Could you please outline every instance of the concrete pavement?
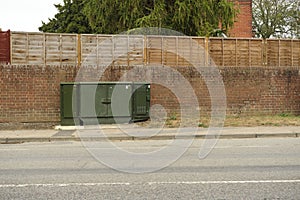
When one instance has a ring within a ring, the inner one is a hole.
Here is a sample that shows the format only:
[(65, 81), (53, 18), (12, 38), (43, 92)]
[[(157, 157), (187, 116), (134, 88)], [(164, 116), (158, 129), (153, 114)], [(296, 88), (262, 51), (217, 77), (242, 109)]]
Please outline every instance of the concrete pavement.
[(69, 141), (92, 140), (147, 140), (163, 140), (179, 138), (189, 138), (194, 137), (199, 139), (210, 138), (230, 139), (272, 137), (300, 137), (300, 126), (268, 127), (225, 127), (221, 130), (220, 134), (214, 131), (208, 132), (208, 128), (184, 128), (180, 129), (174, 128), (153, 128), (137, 127), (137, 125), (131, 124), (125, 124), (123, 125), (101, 125), (101, 127), (94, 126), (84, 127), (55, 127), (55, 129), (41, 130), (0, 130), (0, 144), (31, 142)]

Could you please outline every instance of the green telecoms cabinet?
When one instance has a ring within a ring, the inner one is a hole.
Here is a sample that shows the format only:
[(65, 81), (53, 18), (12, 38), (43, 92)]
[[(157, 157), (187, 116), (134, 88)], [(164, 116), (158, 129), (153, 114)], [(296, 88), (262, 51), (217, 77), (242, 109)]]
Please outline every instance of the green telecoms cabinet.
[(94, 82), (90, 83), (86, 82), (84, 83), (61, 83), (61, 125), (72, 125), (76, 124), (85, 125), (100, 124), (123, 123), (127, 123), (139, 121), (144, 121), (149, 119), (150, 99), (150, 83), (118, 82)]

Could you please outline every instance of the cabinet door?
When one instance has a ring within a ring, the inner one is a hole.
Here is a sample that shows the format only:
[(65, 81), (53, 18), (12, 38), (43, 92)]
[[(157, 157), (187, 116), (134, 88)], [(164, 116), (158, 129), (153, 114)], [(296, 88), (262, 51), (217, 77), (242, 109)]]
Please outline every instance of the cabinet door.
[(138, 116), (148, 117), (149, 116), (150, 98), (150, 85), (146, 84), (139, 84), (135, 85), (135, 90), (133, 96), (133, 116), (134, 118)]
[(61, 94), (62, 96), (61, 101), (62, 116), (65, 118), (73, 118), (72, 100), (73, 86), (74, 85), (62, 85), (61, 88)]
[(95, 100), (95, 105), (94, 110), (95, 108), (97, 117), (107, 117), (108, 115), (108, 107), (111, 103), (110, 99), (108, 98), (108, 94), (107, 89), (108, 91), (108, 85), (99, 84), (97, 87), (94, 102)]
[(97, 111), (95, 108), (97, 104), (98, 103), (94, 100), (97, 99), (97, 84), (80, 84), (80, 90), (79, 88), (80, 95), (79, 93), (80, 103), (80, 114), (79, 114), (81, 118), (95, 118), (97, 115)]
[(128, 83), (129, 84), (124, 84), (108, 85), (108, 100), (109, 98), (111, 100), (111, 104), (108, 104), (108, 116), (113, 117), (130, 117), (131, 115), (131, 104), (132, 84)]
[[(74, 118), (78, 117), (77, 116), (76, 103), (76, 99), (73, 100), (73, 96), (76, 98), (76, 94), (73, 94), (73, 92), (76, 93), (76, 86), (75, 86), (72, 84), (61, 84), (61, 99), (60, 97), (61, 104), (61, 108), (60, 106), (61, 112), (61, 125), (74, 125)], [(74, 105), (75, 110), (73, 110), (73, 103)]]

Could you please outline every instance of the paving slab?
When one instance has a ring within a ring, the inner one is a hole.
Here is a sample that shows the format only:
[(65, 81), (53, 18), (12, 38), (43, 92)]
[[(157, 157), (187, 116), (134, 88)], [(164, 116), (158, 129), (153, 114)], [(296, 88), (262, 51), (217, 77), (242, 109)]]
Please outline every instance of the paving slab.
[(98, 126), (76, 127), (56, 127), (56, 129), (40, 130), (17, 130), (13, 131), (9, 130), (0, 130), (0, 143), (3, 144), (13, 143), (32, 142), (66, 141), (79, 141), (83, 140), (94, 141), (119, 140), (159, 140), (182, 139), (192, 138), (201, 139), (207, 138), (210, 139), (214, 138), (227, 139), (252, 138), (281, 137), (300, 137), (300, 126), (268, 127), (225, 127), (219, 132), (206, 128), (162, 128), (164, 129), (156, 128), (137, 127), (139, 126), (128, 124), (130, 125), (110, 125)]

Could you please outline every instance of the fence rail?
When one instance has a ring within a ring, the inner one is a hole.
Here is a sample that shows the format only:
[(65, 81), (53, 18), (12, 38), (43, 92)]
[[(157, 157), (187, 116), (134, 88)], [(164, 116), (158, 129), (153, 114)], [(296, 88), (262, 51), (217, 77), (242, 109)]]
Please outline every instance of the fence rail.
[(215, 38), (193, 37), (171, 36), (144, 36), (122, 35), (102, 35), (80, 34), (64, 34), (42, 33), (10, 32), (10, 60), (10, 64), (35, 65), (99, 65), (103, 64), (124, 65), (145, 65), (149, 64), (156, 65), (181, 66), (188, 66), (192, 64), (198, 64), (208, 66), (214, 63), (218, 66), (235, 66), (239, 67), (258, 66), (300, 66), (300, 40), (261, 39), (241, 38)]

